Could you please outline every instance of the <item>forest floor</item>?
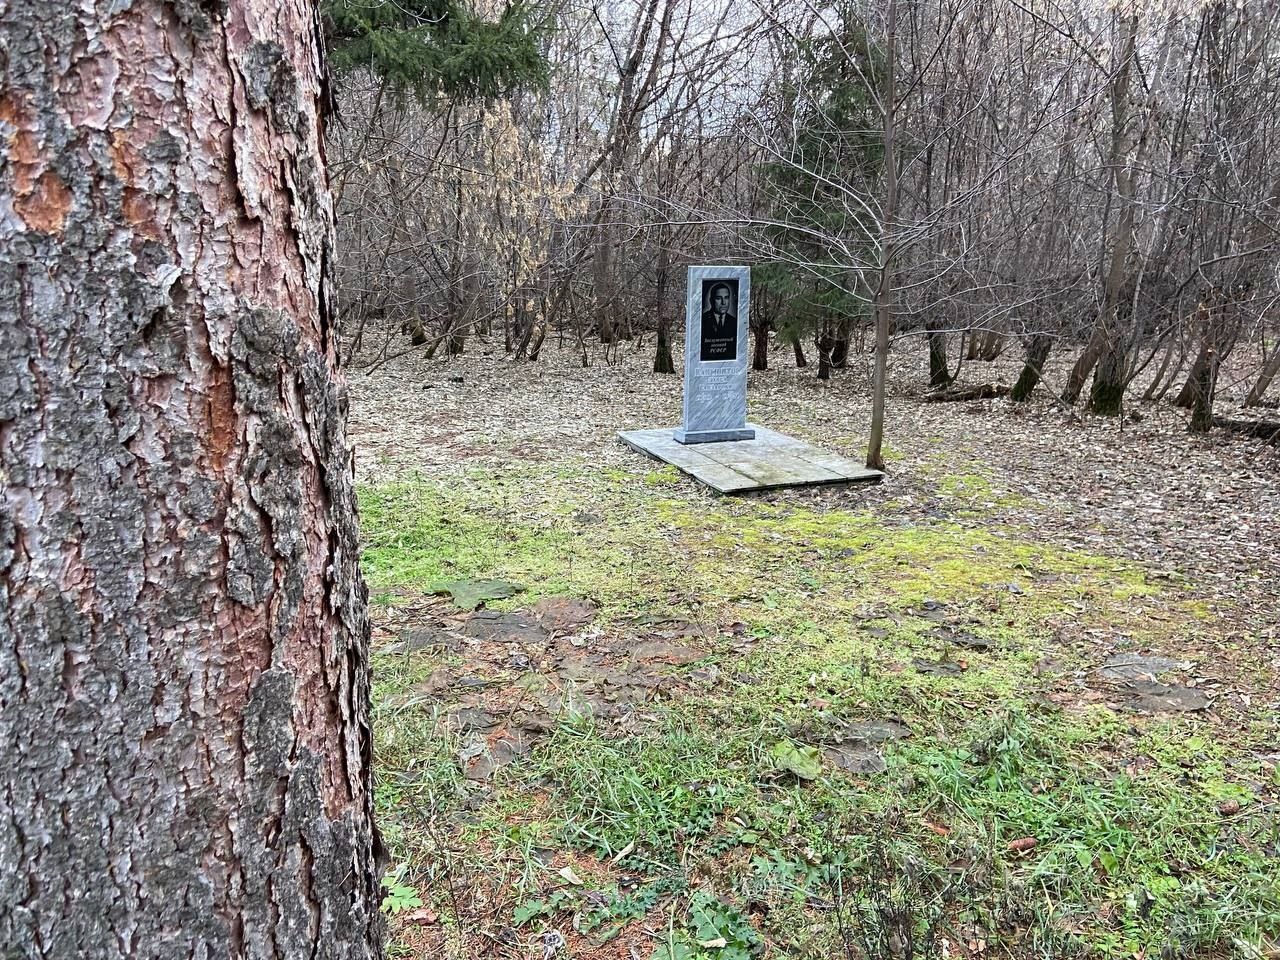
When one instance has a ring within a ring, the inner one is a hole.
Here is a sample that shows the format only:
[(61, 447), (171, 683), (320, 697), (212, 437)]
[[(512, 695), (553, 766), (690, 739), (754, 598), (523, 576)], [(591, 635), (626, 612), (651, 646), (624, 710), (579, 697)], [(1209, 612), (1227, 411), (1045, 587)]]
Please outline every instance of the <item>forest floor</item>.
[[(377, 799), (382, 829), (397, 861), (386, 883), (396, 956), (745, 960), (749, 957), (1275, 956), (1280, 927), (1280, 450), (1254, 440), (1185, 434), (1185, 412), (1152, 404), (1122, 421), (1098, 419), (1050, 401), (925, 404), (922, 349), (893, 356), (884, 483), (723, 498), (616, 443), (616, 431), (677, 423), (682, 381), (649, 373), (652, 351), (623, 348), (615, 366), (548, 346), (537, 364), (510, 363), (497, 351), (446, 362), (404, 358), (351, 378), (352, 424), (373, 615)], [(783, 351), (749, 385), (750, 420), (861, 460), (869, 421), (869, 371), (860, 364), (823, 383)], [(1014, 380), (1014, 360), (966, 364), (963, 381)]]

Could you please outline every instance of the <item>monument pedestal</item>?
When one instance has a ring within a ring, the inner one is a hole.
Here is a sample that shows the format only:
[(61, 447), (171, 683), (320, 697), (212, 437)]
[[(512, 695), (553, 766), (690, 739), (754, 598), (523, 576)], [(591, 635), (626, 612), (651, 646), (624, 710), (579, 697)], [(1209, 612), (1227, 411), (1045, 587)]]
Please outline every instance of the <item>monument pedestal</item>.
[(668, 463), (719, 493), (742, 494), (783, 488), (879, 481), (884, 475), (848, 458), (832, 454), (802, 441), (756, 425), (747, 424), (755, 434), (753, 439), (695, 444), (677, 443), (671, 428), (625, 431), (618, 434), (619, 440), (634, 450)]
[(677, 427), (673, 432), (673, 439), (682, 444), (693, 444), (710, 443), (753, 439), (756, 431), (750, 427), (739, 429), (688, 431), (681, 427)]

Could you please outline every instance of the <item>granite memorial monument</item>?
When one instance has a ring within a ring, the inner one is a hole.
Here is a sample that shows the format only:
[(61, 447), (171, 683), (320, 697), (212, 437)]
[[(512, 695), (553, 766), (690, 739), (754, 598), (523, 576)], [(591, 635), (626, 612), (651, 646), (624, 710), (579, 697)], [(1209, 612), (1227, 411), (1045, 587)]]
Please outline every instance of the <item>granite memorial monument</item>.
[(746, 421), (746, 398), (750, 296), (750, 268), (742, 266), (690, 266), (688, 274), (685, 351), (685, 377), (682, 425), (673, 432), (674, 439), (683, 444), (692, 444), (754, 439), (755, 431)]

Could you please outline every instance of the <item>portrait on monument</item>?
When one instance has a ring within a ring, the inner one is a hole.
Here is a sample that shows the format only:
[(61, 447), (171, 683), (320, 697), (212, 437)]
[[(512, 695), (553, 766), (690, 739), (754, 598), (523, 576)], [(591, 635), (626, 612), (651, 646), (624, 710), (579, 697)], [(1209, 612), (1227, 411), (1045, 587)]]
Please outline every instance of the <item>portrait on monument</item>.
[(739, 279), (702, 279), (702, 306), (699, 360), (703, 362), (714, 361), (732, 361), (737, 359), (738, 337), (738, 325)]

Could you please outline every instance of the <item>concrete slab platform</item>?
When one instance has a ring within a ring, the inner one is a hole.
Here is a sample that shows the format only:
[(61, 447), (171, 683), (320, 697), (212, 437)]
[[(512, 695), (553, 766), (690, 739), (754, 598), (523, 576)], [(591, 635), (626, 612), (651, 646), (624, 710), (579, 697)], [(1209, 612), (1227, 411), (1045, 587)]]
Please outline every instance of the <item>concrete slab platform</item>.
[(633, 449), (675, 466), (684, 473), (722, 494), (734, 494), (793, 487), (880, 481), (883, 472), (866, 468), (857, 462), (822, 450), (805, 442), (753, 424), (746, 425), (756, 433), (754, 439), (684, 445), (673, 439), (674, 428), (627, 431), (618, 433), (619, 440)]

